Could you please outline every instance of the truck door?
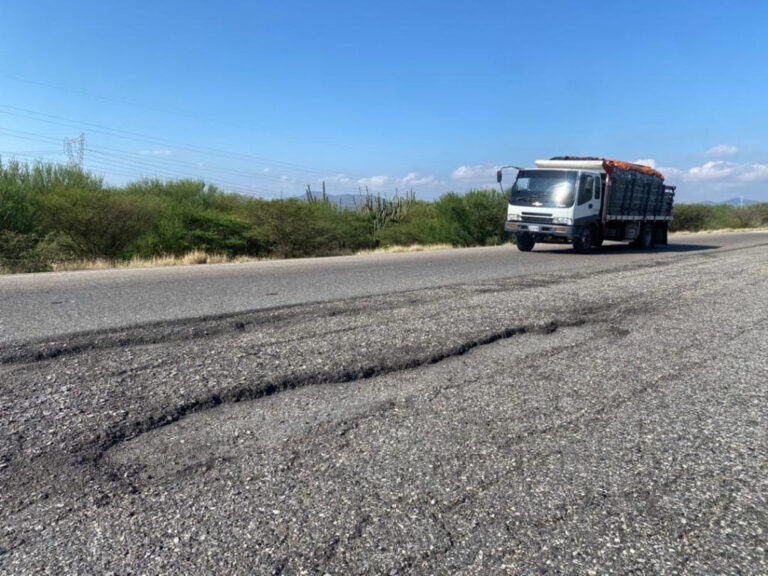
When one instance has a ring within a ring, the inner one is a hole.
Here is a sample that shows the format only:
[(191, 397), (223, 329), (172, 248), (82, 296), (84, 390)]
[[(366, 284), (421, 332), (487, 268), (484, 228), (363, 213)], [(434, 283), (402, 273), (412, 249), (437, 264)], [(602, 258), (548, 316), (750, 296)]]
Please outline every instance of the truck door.
[(581, 224), (592, 221), (599, 220), (600, 206), (600, 180), (599, 175), (593, 174), (582, 174), (579, 181), (579, 185), (577, 197), (574, 209), (574, 216), (575, 224)]

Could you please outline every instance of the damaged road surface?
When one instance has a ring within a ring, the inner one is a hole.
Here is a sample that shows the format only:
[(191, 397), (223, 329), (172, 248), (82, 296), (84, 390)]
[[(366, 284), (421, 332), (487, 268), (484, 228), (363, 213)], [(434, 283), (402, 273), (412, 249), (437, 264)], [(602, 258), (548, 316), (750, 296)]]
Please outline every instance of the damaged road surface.
[(768, 560), (768, 249), (755, 246), (636, 262), (620, 271), (546, 274), (250, 312), (198, 320), (181, 320), (0, 347), (0, 573), (290, 574), (704, 574), (766, 574)]

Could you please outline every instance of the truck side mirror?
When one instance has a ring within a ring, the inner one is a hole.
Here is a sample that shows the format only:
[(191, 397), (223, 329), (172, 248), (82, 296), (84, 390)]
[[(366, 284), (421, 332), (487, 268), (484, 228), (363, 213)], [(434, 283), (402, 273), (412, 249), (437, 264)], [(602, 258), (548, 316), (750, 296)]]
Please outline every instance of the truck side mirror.
[(498, 183), (500, 184), (502, 181), (502, 170), (498, 169), (496, 174), (497, 182)]

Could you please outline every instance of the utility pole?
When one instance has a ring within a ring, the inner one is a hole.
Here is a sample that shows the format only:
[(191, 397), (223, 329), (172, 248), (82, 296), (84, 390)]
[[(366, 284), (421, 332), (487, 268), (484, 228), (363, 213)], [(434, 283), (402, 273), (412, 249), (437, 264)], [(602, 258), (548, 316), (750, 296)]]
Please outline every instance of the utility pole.
[(75, 138), (64, 138), (64, 151), (68, 158), (69, 165), (74, 166), (81, 167), (84, 159), (84, 152), (87, 148), (87, 144), (85, 134), (81, 133), (79, 137)]

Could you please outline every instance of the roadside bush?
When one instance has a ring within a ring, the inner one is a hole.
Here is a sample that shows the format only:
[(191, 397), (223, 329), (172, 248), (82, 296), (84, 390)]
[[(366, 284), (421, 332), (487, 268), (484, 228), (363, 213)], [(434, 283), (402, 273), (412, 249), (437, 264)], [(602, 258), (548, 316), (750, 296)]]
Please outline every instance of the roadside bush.
[(131, 256), (127, 248), (153, 228), (156, 218), (156, 209), (153, 203), (119, 191), (100, 189), (61, 188), (41, 199), (43, 210), (43, 227), (49, 231), (60, 233), (68, 239), (74, 247), (78, 256), (86, 258), (99, 258), (114, 259)]
[(0, 232), (0, 271), (8, 273), (31, 272), (46, 271), (49, 266), (48, 262), (38, 251), (39, 238), (33, 234), (24, 234), (7, 230)]
[(768, 226), (768, 203), (760, 203), (749, 207), (746, 209), (751, 213), (753, 213), (758, 226)]
[(0, 233), (0, 272), (11, 273), (38, 272), (49, 271), (53, 262), (59, 262), (71, 259), (73, 255), (71, 249), (66, 240), (54, 234), (42, 238), (36, 234), (23, 234), (6, 230)]
[(504, 224), (506, 220), (508, 201), (506, 196), (495, 190), (475, 190), (467, 193), (464, 197), (464, 201), (467, 206), (468, 218), (465, 224), (468, 233), (474, 245), (494, 245), (502, 243), (505, 239)]
[(708, 212), (707, 207), (703, 205), (694, 205), (678, 204), (673, 207), (673, 217), (669, 227), (670, 231), (698, 231), (703, 229), (707, 220)]
[(768, 223), (768, 204), (761, 203), (746, 207), (735, 207), (727, 205), (712, 205), (678, 204), (673, 207), (673, 220), (670, 225), (670, 231), (698, 231), (708, 229), (739, 228), (746, 228), (762, 226)]
[(37, 209), (30, 189), (4, 170), (1, 174), (0, 189), (0, 229), (25, 234), (31, 233), (35, 228), (37, 216)]
[(744, 228), (757, 227), (761, 227), (768, 224), (768, 203), (762, 203), (749, 206), (734, 208), (734, 216), (738, 222), (738, 227)]
[(436, 202), (436, 210), (441, 219), (445, 220), (451, 239), (446, 241), (452, 244), (462, 246), (492, 245), (501, 243), (505, 240), (504, 227), (504, 222), (506, 218), (507, 198), (499, 192), (492, 190), (474, 190), (463, 196), (452, 192), (444, 195)]
[(271, 252), (278, 256), (287, 258), (314, 255), (323, 255), (331, 253), (343, 243), (343, 234), (339, 228), (334, 207), (326, 203), (309, 203), (296, 199), (277, 200), (263, 204), (254, 216), (254, 224), (263, 229), (265, 238)]
[(449, 225), (438, 214), (434, 204), (415, 201), (411, 205), (401, 221), (386, 227), (380, 232), (380, 242), (382, 246), (395, 246), (399, 245), (406, 246), (416, 244), (433, 244), (452, 243), (452, 235)]
[(188, 246), (187, 250), (197, 249), (205, 252), (232, 256), (245, 254), (249, 252), (249, 244), (256, 239), (249, 234), (250, 226), (238, 218), (228, 214), (209, 209), (191, 213), (186, 220), (185, 225), (187, 232), (184, 242)]

